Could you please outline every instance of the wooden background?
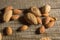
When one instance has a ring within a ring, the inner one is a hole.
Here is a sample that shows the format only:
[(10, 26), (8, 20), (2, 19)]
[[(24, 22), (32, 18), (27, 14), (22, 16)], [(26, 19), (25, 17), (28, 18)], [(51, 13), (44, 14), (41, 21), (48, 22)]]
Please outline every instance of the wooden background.
[[(1, 9), (9, 5), (11, 5), (15, 8), (20, 9), (27, 9), (32, 6), (36, 6), (40, 8), (41, 7), (45, 5), (46, 4), (47, 4), (51, 5), (52, 9), (50, 13), (51, 16), (57, 17), (58, 20), (56, 21), (54, 27), (52, 28), (46, 29), (46, 32), (43, 34), (38, 34), (40, 35), (36, 34), (35, 33), (36, 29), (40, 26), (34, 25), (36, 26), (32, 25), (30, 26), (29, 29), (23, 32), (17, 32), (16, 30), (22, 25), (24, 24), (22, 24), (17, 21), (11, 21), (7, 23), (0, 23), (0, 32), (2, 32), (4, 28), (10, 25), (13, 29), (13, 35), (11, 36), (3, 36), (3, 40), (38, 40), (43, 37), (49, 37), (53, 40), (60, 40), (60, 0), (0, 0), (0, 9)], [(0, 11), (0, 13), (1, 13), (1, 12)]]

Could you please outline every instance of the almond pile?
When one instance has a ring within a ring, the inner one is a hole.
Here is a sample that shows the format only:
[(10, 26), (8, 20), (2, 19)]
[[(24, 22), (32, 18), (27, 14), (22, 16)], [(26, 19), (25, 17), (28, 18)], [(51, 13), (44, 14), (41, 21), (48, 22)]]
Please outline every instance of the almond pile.
[[(48, 28), (49, 28), (53, 27), (55, 22), (57, 19), (58, 18), (52, 17), (49, 15), (51, 8), (51, 6), (49, 5), (45, 5), (45, 7), (44, 5), (40, 11), (40, 9), (36, 7), (30, 7), (32, 8), (28, 9), (30, 11), (23, 15), (24, 19), (26, 22), (27, 23), (29, 23), (27, 24), (26, 25), (22, 25), (19, 29), (19, 31), (24, 31), (28, 29), (28, 25), (29, 24), (30, 24), (31, 25), (35, 24), (34, 25), (40, 24), (43, 25), (39, 28), (38, 32), (39, 30), (39, 33), (45, 33), (45, 29)], [(21, 16), (23, 12), (23, 10), (15, 9), (14, 10), (12, 6), (9, 6), (5, 8), (5, 11), (3, 16), (3, 20), (4, 22), (8, 22), (12, 19), (13, 20), (18, 20)], [(7, 35), (12, 35), (13, 31), (11, 27), (9, 27), (11, 26), (7, 27), (6, 32)], [(43, 17), (44, 17), (44, 18), (43, 19)]]

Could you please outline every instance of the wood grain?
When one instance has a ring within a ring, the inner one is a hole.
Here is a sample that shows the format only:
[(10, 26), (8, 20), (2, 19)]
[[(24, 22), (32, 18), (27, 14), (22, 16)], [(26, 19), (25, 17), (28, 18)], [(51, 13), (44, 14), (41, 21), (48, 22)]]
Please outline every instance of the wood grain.
[(26, 9), (32, 6), (42, 7), (43, 6), (46, 4), (50, 4), (52, 8), (51, 12), (50, 13), (49, 12), (50, 16), (56, 17), (58, 19), (55, 23), (54, 27), (47, 29), (46, 28), (46, 32), (43, 34), (37, 34), (35, 33), (36, 29), (40, 27), (41, 25), (36, 26), (38, 25), (30, 25), (28, 30), (20, 32), (17, 32), (16, 30), (23, 25), (24, 24), (22, 24), (18, 21), (11, 21), (7, 23), (0, 23), (0, 32), (3, 32), (3, 29), (8, 26), (11, 26), (13, 30), (13, 35), (11, 36), (7, 36), (3, 35), (3, 40), (38, 40), (43, 37), (47, 37), (47, 36), (51, 38), (53, 40), (60, 40), (60, 0), (0, 0), (0, 9), (1, 9), (9, 5), (11, 5), (15, 8), (22, 9)]
[(53, 7), (51, 8), (60, 8), (60, 0), (0, 0), (0, 9), (5, 7), (9, 5), (11, 5), (15, 8), (23, 9), (28, 8), (32, 6), (35, 6), (40, 7), (46, 5), (44, 4), (49, 4)]
[(32, 39), (35, 40), (40, 39), (42, 37), (47, 37), (47, 36), (52, 38), (54, 40), (59, 40), (60, 38), (60, 17), (59, 19), (60, 15), (60, 9), (52, 9), (50, 13), (49, 12), (50, 16), (58, 17), (56, 18), (59, 20), (56, 21), (54, 27), (53, 27), (45, 30), (47, 31), (43, 34), (37, 34), (35, 33), (36, 29), (40, 27), (41, 25), (36, 26), (38, 25), (30, 25), (29, 29), (25, 31), (19, 32), (16, 31), (17, 29), (23, 25), (24, 24), (19, 23), (19, 21), (11, 21), (8, 23), (2, 23), (0, 24), (1, 28), (0, 26), (0, 32), (2, 32), (4, 28), (10, 25), (13, 29), (14, 32), (12, 36), (3, 36), (3, 40), (29, 40), (27, 39), (32, 40)]

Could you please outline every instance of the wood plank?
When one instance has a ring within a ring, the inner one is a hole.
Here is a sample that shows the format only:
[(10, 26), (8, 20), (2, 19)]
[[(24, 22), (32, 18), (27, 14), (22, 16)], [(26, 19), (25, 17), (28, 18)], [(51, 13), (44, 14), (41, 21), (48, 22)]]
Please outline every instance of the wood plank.
[(0, 9), (5, 7), (9, 5), (11, 5), (15, 8), (23, 9), (28, 8), (31, 6), (35, 6), (40, 7), (46, 4), (50, 4), (52, 7), (53, 8), (60, 8), (60, 0), (10, 0), (12, 1), (8, 0), (0, 0)]
[(54, 40), (60, 40), (60, 17), (59, 19), (60, 15), (60, 9), (52, 9), (50, 13), (50, 15), (58, 18), (58, 19), (55, 24), (54, 27), (47, 29), (46, 28), (46, 32), (43, 34), (38, 34), (40, 35), (36, 34), (35, 33), (36, 29), (42, 25), (36, 26), (38, 25), (31, 25), (28, 30), (20, 32), (15, 31), (19, 28), (19, 27), (23, 25), (24, 24), (20, 24), (18, 21), (13, 21), (6, 23), (0, 23), (0, 32), (2, 32), (4, 28), (10, 25), (13, 29), (14, 32), (12, 36), (3, 36), (3, 40), (36, 40), (41, 38), (42, 37), (47, 37), (47, 36), (52, 38)]

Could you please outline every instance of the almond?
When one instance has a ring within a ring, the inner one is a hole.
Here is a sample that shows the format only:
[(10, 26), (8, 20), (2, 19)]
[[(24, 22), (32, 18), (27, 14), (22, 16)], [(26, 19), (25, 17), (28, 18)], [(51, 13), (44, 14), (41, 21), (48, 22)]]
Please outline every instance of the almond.
[(49, 13), (51, 9), (51, 6), (47, 4), (48, 5), (46, 5), (42, 8), (42, 12), (45, 13)]
[(17, 14), (17, 15), (22, 13), (22, 10), (16, 9), (15, 8), (13, 12), (15, 13), (13, 14)]
[(58, 19), (55, 17), (51, 17), (51, 21), (56, 21)]
[(50, 28), (54, 26), (55, 21), (52, 21), (50, 22), (44, 26), (47, 28)]
[(35, 15), (31, 13), (27, 13), (25, 17), (26, 21), (30, 24), (38, 24), (37, 19)]
[(28, 26), (27, 25), (23, 25), (23, 27), (22, 25), (20, 29), (19, 27), (19, 30), (24, 31), (28, 29)]
[(45, 31), (45, 27), (42, 25), (39, 29), (40, 34), (41, 33), (44, 33)]
[(12, 15), (11, 19), (15, 20), (19, 19), (20, 15)]
[(0, 40), (2, 40), (2, 34), (0, 32)]
[(50, 21), (50, 17), (46, 17), (45, 19), (44, 17), (44, 24), (48, 24)]
[(13, 10), (12, 6), (9, 6), (5, 8), (5, 12), (3, 16), (3, 20), (6, 22), (8, 22), (12, 16), (12, 8)]
[(10, 26), (6, 28), (6, 34), (8, 35), (12, 35), (13, 31), (11, 27)]
[(35, 7), (31, 7), (31, 12), (36, 16), (41, 16), (41, 12), (40, 12), (39, 8)]
[(39, 17), (37, 17), (38, 24), (42, 24), (42, 19)]

